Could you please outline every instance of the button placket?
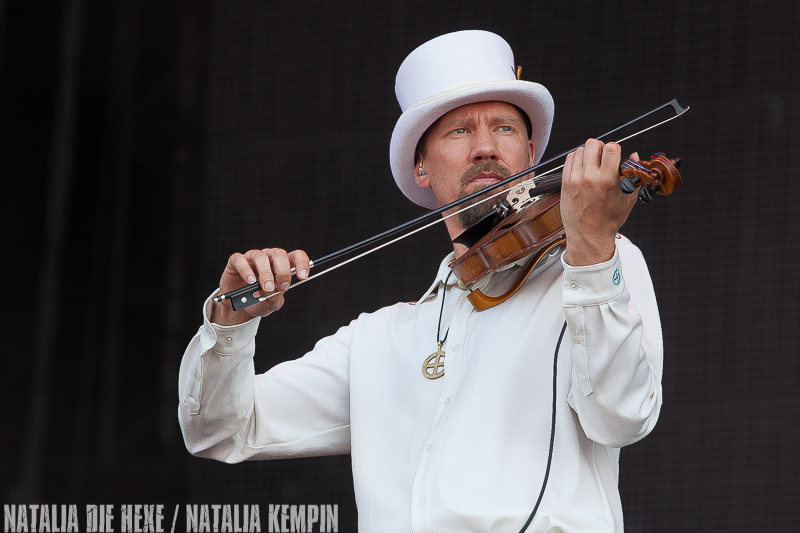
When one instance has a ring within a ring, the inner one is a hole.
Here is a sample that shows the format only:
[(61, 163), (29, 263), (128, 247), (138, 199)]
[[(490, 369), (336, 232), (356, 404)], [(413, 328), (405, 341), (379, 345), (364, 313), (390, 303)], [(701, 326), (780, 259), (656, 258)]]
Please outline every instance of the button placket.
[(467, 301), (466, 292), (462, 292), (457, 299), (450, 321), (448, 338), (453, 344), (445, 347), (446, 354), (444, 380), (443, 386), (431, 429), (425, 442), (416, 473), (412, 490), (412, 524), (415, 530), (432, 530), (432, 526), (429, 509), (433, 502), (431, 498), (432, 474), (432, 465), (436, 450), (436, 445), (449, 407), (461, 381), (463, 370), (463, 352), (467, 320), (471, 313), (473, 307)]

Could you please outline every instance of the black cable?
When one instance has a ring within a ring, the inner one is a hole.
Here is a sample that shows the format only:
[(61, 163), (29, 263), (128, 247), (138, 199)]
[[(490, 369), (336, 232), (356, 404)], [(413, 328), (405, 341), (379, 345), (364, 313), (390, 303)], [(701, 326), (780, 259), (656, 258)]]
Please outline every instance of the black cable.
[(524, 533), (532, 521), (538, 509), (543, 497), (549, 476), (554, 447), (554, 443), (556, 420), (557, 384), (557, 364), (560, 347), (567, 325), (565, 321), (559, 336), (555, 349), (553, 365), (553, 385), (552, 412), (551, 431), (548, 458), (545, 474), (543, 482), (538, 499), (528, 519), (520, 531), (520, 533)]

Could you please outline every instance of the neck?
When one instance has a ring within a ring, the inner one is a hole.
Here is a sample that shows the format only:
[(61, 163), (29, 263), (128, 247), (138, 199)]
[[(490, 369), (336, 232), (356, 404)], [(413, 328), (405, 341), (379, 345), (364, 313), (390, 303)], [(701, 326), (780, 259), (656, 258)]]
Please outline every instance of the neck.
[(455, 258), (457, 259), (461, 257), (462, 255), (468, 251), (468, 248), (462, 244), (454, 243), (453, 244), (453, 245), (455, 253)]
[(446, 219), (445, 221), (450, 239), (453, 245), (456, 259), (468, 251), (468, 248), (462, 244), (453, 242), (464, 230), (459, 221), (457, 216)]

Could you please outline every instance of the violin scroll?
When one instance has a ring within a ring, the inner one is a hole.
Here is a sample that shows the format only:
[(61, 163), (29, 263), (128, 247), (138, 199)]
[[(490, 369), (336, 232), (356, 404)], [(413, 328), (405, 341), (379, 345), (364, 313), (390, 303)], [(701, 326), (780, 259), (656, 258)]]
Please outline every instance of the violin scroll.
[(625, 194), (631, 194), (640, 186), (639, 199), (645, 202), (650, 202), (653, 198), (653, 194), (657, 193), (663, 195), (671, 194), (673, 190), (681, 185), (682, 181), (681, 177), (677, 170), (681, 162), (680, 158), (669, 159), (662, 151), (650, 156), (650, 161), (636, 161), (632, 159), (625, 160), (620, 166), (621, 181), (620, 188)]

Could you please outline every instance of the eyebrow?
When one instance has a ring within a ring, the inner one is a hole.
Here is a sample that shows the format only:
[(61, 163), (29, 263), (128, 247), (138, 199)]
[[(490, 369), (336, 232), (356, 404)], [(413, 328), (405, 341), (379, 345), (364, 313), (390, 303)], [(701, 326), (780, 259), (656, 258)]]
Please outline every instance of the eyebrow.
[[(522, 125), (525, 123), (519, 118), (512, 115), (501, 115), (503, 116), (498, 116), (493, 119), (489, 124), (512, 123)], [(467, 122), (471, 122), (473, 119), (461, 120), (457, 120), (453, 119), (442, 123), (438, 126), (444, 129), (449, 129), (453, 127), (459, 126), (463, 126)]]
[(492, 123), (508, 123), (525, 124), (520, 118), (513, 115), (503, 115), (496, 118)]

